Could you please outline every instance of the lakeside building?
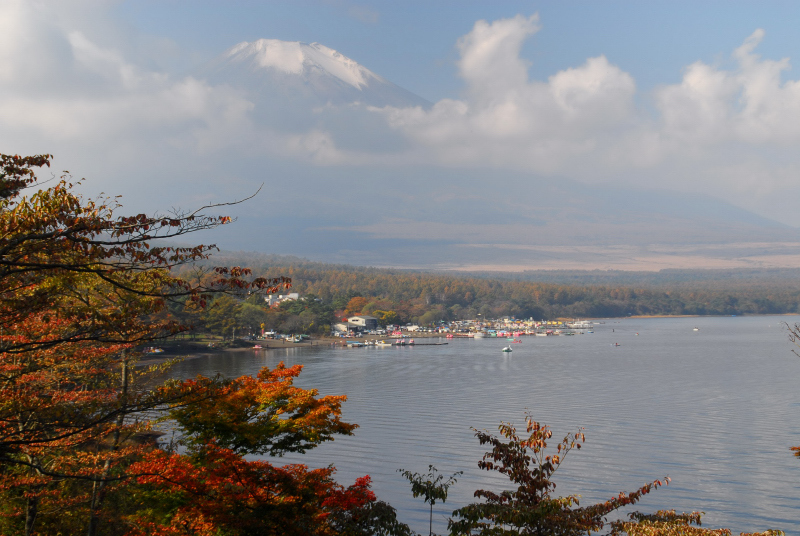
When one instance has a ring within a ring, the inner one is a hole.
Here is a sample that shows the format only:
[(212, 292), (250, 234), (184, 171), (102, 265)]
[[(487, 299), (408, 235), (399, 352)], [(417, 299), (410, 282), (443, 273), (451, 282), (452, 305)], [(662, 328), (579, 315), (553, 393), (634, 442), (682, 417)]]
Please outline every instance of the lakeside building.
[(268, 307), (272, 307), (282, 302), (287, 301), (295, 301), (299, 299), (299, 293), (290, 293), (286, 295), (273, 295), (271, 294), (263, 298), (264, 299)]
[(360, 315), (347, 318), (346, 322), (335, 323), (332, 327), (334, 331), (348, 333), (357, 333), (367, 331), (378, 330), (378, 318), (366, 315)]
[(378, 320), (376, 317), (365, 315), (359, 315), (359, 316), (348, 317), (348, 324), (358, 327), (362, 330), (374, 330), (378, 329)]

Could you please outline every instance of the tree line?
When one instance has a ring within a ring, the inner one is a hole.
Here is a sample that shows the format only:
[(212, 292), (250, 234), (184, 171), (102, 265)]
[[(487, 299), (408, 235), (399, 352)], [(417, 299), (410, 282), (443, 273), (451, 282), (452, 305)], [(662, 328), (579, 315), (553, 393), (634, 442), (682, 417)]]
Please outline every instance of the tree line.
[(245, 330), (263, 324), (269, 328), (290, 332), (325, 333), (333, 323), (348, 315), (366, 314), (378, 317), (384, 323), (413, 323), (428, 325), (441, 321), (510, 316), (535, 319), (620, 317), (642, 315), (714, 315), (787, 314), (800, 312), (800, 283), (785, 277), (760, 277), (759, 273), (744, 277), (732, 277), (730, 272), (716, 272), (710, 280), (707, 274), (699, 274), (693, 279), (684, 273), (674, 286), (650, 278), (650, 285), (638, 287), (591, 284), (580, 285), (516, 280), (503, 276), (470, 276), (324, 264), (288, 257), (239, 254), (226, 259), (253, 267), (254, 272), (265, 277), (288, 276), (303, 299), (269, 309), (260, 298), (240, 299), (236, 302), (223, 301), (224, 308), (206, 310), (208, 318), (198, 317), (198, 327), (222, 334), (218, 313), (226, 310), (228, 319), (227, 334), (234, 329)]

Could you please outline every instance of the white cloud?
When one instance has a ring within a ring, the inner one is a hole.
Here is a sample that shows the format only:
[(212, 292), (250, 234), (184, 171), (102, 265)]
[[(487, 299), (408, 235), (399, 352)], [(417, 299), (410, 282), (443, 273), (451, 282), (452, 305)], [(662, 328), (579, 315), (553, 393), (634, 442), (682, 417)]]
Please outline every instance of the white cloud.
[(732, 54), (738, 65), (736, 70), (725, 71), (698, 61), (687, 68), (680, 84), (664, 87), (656, 92), (656, 100), (662, 119), (661, 131), (669, 141), (678, 146), (693, 145), (704, 150), (730, 142), (738, 142), (755, 147), (768, 143), (782, 145), (796, 143), (800, 136), (800, 81), (781, 82), (781, 74), (790, 68), (788, 57), (778, 61), (761, 59), (754, 51), (764, 35), (763, 30), (757, 30)]
[(528, 65), (519, 55), (524, 40), (539, 29), (538, 16), (520, 17), (492, 22), (478, 21), (471, 32), (458, 41), (460, 51), (459, 72), (467, 84), (465, 101), (443, 100), (427, 112), (418, 108), (404, 110), (386, 109), (389, 123), (426, 145), (433, 160), (450, 165), (491, 165), (549, 173), (563, 173), (584, 166), (574, 158), (592, 155), (595, 160), (608, 151), (607, 134), (629, 124), (635, 119), (633, 101), (636, 89), (632, 77), (612, 64), (603, 56), (588, 59), (584, 65), (556, 73), (545, 82), (528, 79)]
[(482, 20), (475, 23), (473, 30), (458, 41), (461, 58), (459, 65), (459, 72), (468, 85), (468, 89), (475, 100), (491, 102), (499, 94), (504, 94), (524, 88), (527, 82), (528, 63), (518, 56), (525, 39), (539, 30), (538, 14), (528, 18), (518, 15), (512, 19), (505, 19), (488, 23)]
[[(583, 65), (559, 71), (545, 80), (529, 79), (527, 62), (519, 56), (523, 42), (540, 29), (538, 17), (518, 17), (492, 22), (478, 21), (470, 33), (458, 40), (460, 76), (465, 80), (464, 99), (439, 101), (430, 110), (384, 108), (388, 123), (425, 148), (427, 161), (454, 167), (489, 166), (571, 178), (587, 182), (622, 181), (708, 193), (760, 211), (783, 189), (800, 187), (794, 170), (800, 168), (800, 160), (794, 149), (800, 140), (800, 81), (782, 79), (791, 66), (788, 57), (777, 61), (761, 58), (755, 51), (765, 32), (757, 29), (732, 55), (736, 67), (726, 69), (699, 61), (687, 66), (679, 83), (657, 87), (651, 94), (638, 94), (634, 78), (603, 56), (588, 58)], [(654, 107), (649, 110), (638, 102), (652, 99)]]
[[(541, 27), (538, 15), (479, 22), (457, 42), (459, 75), (464, 82), (463, 98), (440, 100), (429, 109), (388, 107), (365, 112), (364, 107), (327, 106), (280, 128), (272, 115), (254, 113), (253, 103), (231, 87), (211, 84), (194, 77), (175, 77), (140, 66), (107, 36), (114, 34), (114, 21), (104, 17), (103, 2), (89, 0), (63, 8), (58, 2), (0, 1), (0, 141), (4, 152), (46, 152), (82, 155), (81, 170), (91, 175), (94, 160), (108, 160), (105, 170), (146, 160), (155, 169), (226, 167), (244, 156), (263, 162), (289, 158), (319, 166), (363, 166), (365, 170), (410, 165), (493, 168), (590, 182), (625, 181), (709, 193), (765, 213), (770, 201), (799, 188), (800, 159), (794, 150), (800, 140), (800, 81), (788, 79), (790, 59), (766, 60), (756, 53), (765, 31), (757, 30), (732, 52), (734, 67), (726, 68), (698, 61), (686, 67), (680, 81), (641, 95), (632, 76), (601, 54), (543, 79), (532, 79), (521, 48)], [(182, 183), (194, 180), (187, 171)]]

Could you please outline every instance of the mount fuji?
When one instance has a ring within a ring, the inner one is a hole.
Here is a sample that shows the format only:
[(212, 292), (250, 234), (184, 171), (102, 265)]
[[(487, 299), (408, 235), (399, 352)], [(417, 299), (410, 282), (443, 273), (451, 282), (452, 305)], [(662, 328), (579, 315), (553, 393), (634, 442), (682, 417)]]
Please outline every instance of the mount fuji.
[(227, 50), (198, 73), (213, 84), (225, 84), (246, 92), (250, 98), (257, 102), (275, 102), (315, 107), (327, 105), (338, 106), (356, 104), (378, 107), (390, 106), (401, 107), (421, 106), (427, 108), (432, 104), (421, 97), (390, 82), (337, 51), (318, 43), (306, 43), (273, 39), (260, 39), (253, 42), (242, 42)]
[(290, 179), (290, 188), (280, 188), (280, 203), (269, 204), (269, 210), (240, 216), (250, 233), (220, 231), (229, 247), (250, 248), (305, 256), (317, 260), (369, 265), (463, 267), (503, 266), (518, 269), (576, 268), (642, 270), (682, 267), (707, 268), (782, 267), (800, 260), (800, 232), (715, 199), (691, 193), (672, 193), (608, 184), (601, 187), (489, 167), (447, 167), (405, 158), (419, 150), (419, 141), (392, 127), (377, 107), (433, 107), (428, 101), (394, 84), (333, 49), (318, 43), (264, 39), (236, 44), (195, 74), (212, 85), (229, 87), (249, 101), (248, 122), (240, 139), (243, 152), (234, 165), (220, 170), (222, 176), (234, 169), (246, 180), (272, 176)]

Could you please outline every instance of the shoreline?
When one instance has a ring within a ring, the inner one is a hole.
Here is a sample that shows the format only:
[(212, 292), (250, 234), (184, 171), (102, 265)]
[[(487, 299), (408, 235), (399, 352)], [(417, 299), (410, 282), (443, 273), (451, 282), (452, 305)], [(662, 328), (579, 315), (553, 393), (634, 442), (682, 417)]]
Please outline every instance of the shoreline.
[[(268, 339), (252, 341), (237, 340), (235, 347), (227, 347), (209, 346), (207, 341), (162, 341), (160, 345), (153, 344), (164, 350), (157, 353), (144, 353), (141, 358), (136, 362), (136, 366), (147, 366), (156, 365), (170, 359), (178, 359), (185, 360), (211, 356), (234, 352), (256, 351), (266, 351), (276, 349), (306, 347), (317, 345), (345, 345), (348, 338), (325, 336), (318, 336), (307, 341), (296, 343), (281, 339)], [(585, 318), (589, 321), (624, 319), (694, 318), (713, 317), (717, 318), (762, 316), (762, 315), (636, 315), (621, 317)], [(446, 338), (446, 334), (440, 333), (418, 332), (408, 332), (405, 337), (413, 339)], [(389, 335), (371, 335), (354, 339), (361, 342), (387, 340), (395, 340)], [(797, 316), (797, 313), (763, 315), (764, 316)], [(253, 348), (258, 344), (263, 347), (258, 349)], [(212, 344), (220, 344), (217, 340)]]
[[(350, 339), (338, 337), (322, 336), (298, 343), (278, 339), (271, 339), (251, 341), (237, 341), (238, 347), (226, 347), (208, 346), (208, 343), (193, 341), (167, 341), (158, 346), (164, 352), (152, 353), (144, 353), (141, 359), (135, 365), (148, 366), (161, 363), (170, 359), (177, 359), (185, 360), (206, 357), (228, 353), (262, 351), (286, 348), (303, 348), (318, 345), (330, 346), (335, 345), (346, 345), (345, 341)], [(409, 338), (445, 338), (445, 334), (433, 333), (419, 333), (409, 336)], [(354, 339), (364, 342), (374, 340), (395, 340), (388, 336), (372, 336)], [(258, 349), (254, 348), (257, 344), (263, 347)]]

